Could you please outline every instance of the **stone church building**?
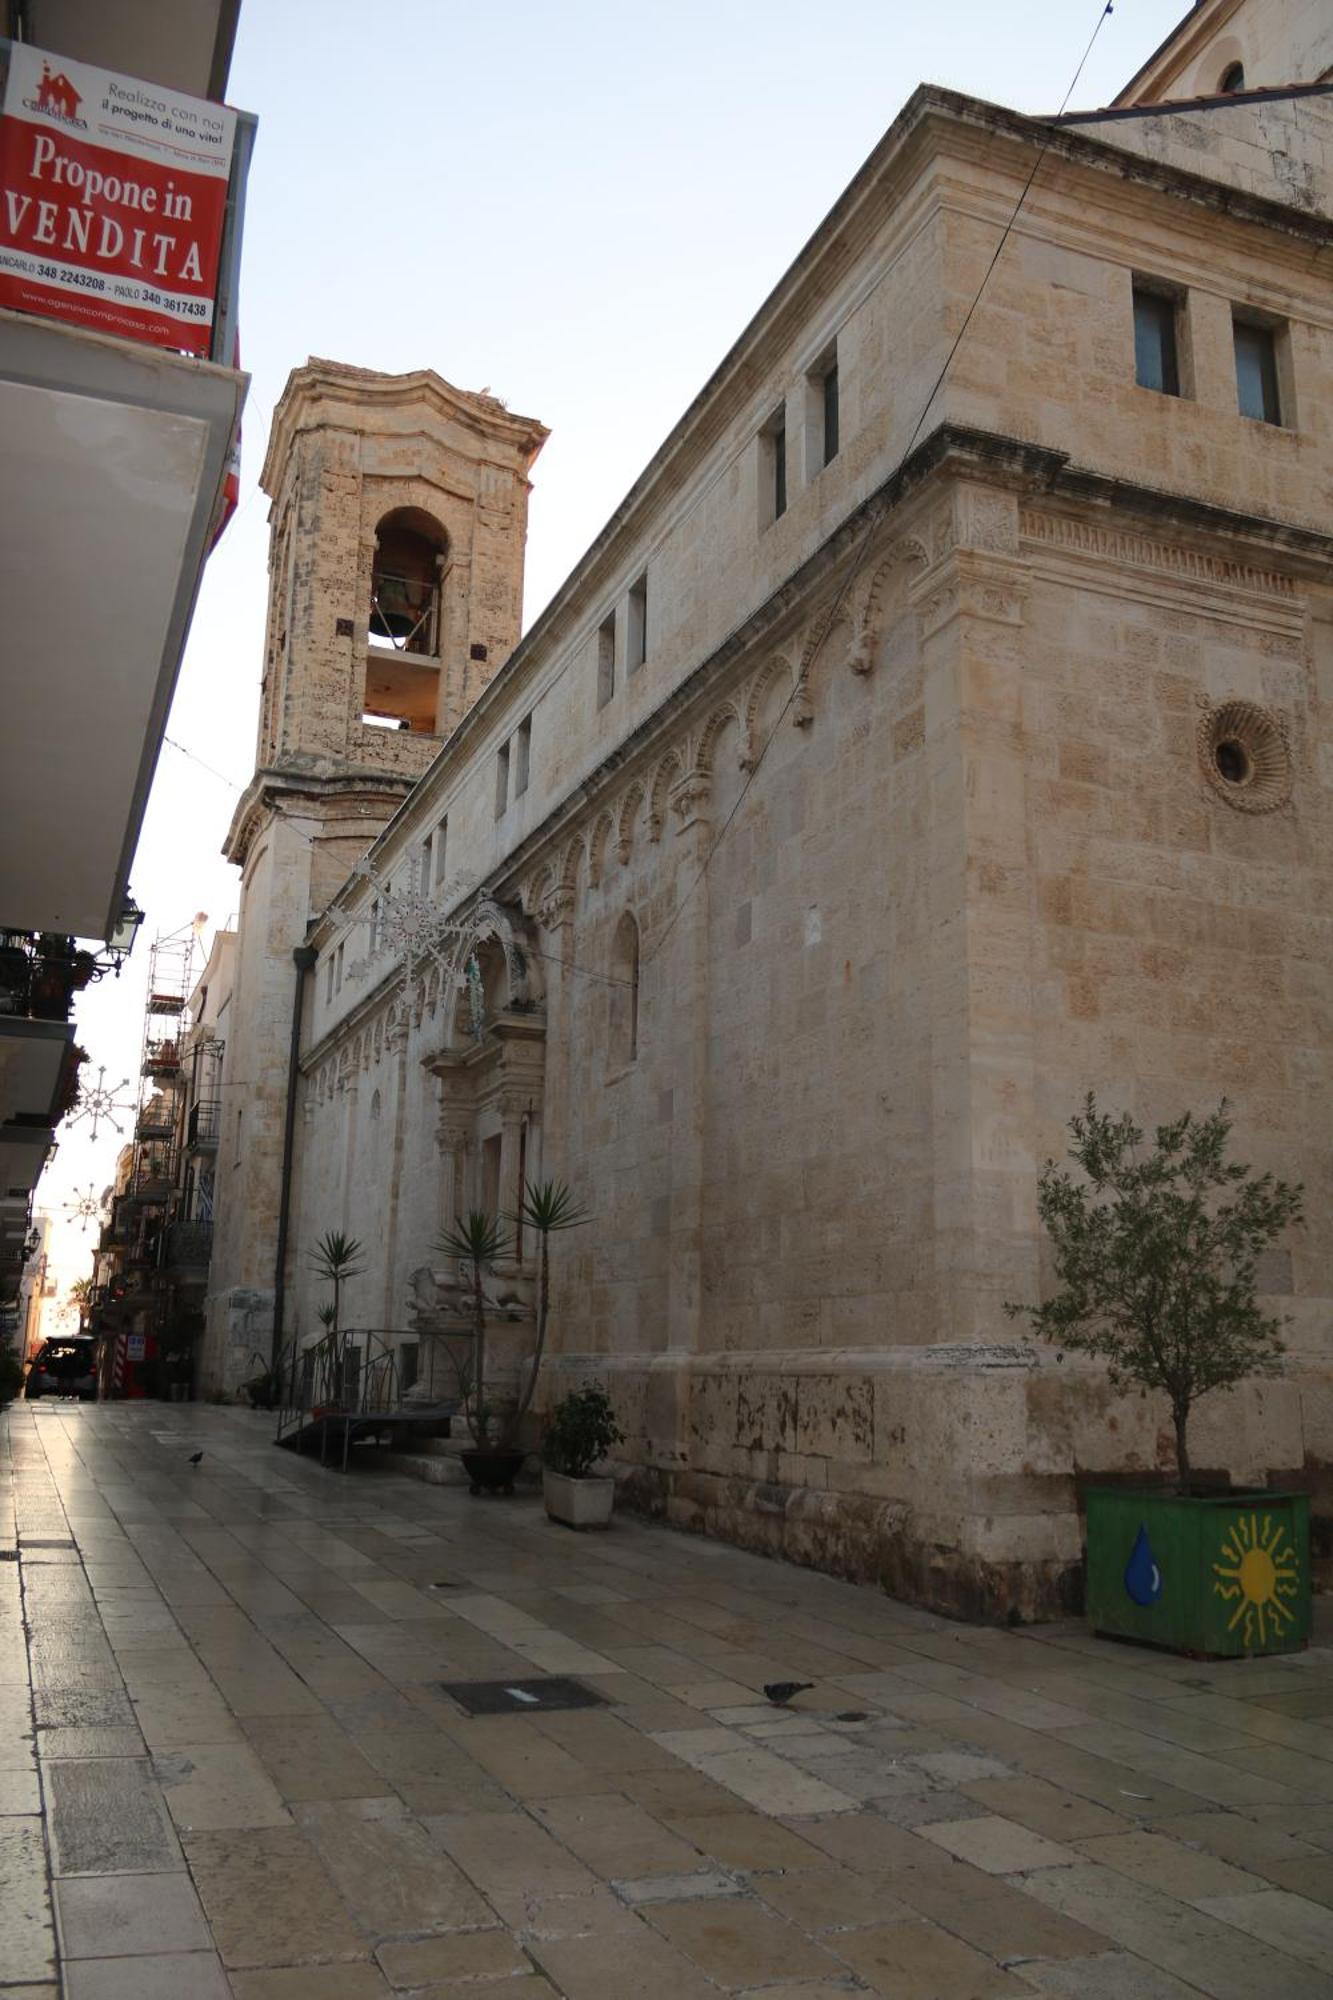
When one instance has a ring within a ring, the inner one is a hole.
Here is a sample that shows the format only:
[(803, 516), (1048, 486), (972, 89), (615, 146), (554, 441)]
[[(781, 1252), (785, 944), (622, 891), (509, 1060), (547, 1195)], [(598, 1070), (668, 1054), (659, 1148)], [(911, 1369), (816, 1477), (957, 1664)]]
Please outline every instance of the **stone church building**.
[[(678, 1523), (881, 1583), (914, 1600), (992, 1616), (1042, 1615), (1070, 1599), (1086, 1480), (1172, 1464), (1166, 1407), (1111, 1392), (1099, 1367), (1032, 1346), (1002, 1308), (1046, 1279), (1035, 1180), (1088, 1089), (1146, 1123), (1231, 1100), (1240, 1155), (1306, 1183), (1308, 1221), (1267, 1261), (1263, 1286), (1291, 1322), (1285, 1373), (1200, 1406), (1195, 1461), (1241, 1479), (1333, 1479), (1330, 1182), (1333, 877), (1333, 19), (1324, 0), (1202, 0), (1111, 108), (1041, 121), (935, 87), (920, 87), (531, 629), (519, 637), (526, 498), (544, 427), (429, 371), (394, 377), (314, 359), (290, 376), (261, 480), (272, 502), (271, 590), (257, 768), (227, 836), (244, 887), (227, 1034), (203, 1388), (232, 1391), (270, 1340), (318, 1336), (315, 1239), (342, 1228), (366, 1246), (343, 1320), (387, 1343), (430, 1394), (459, 1278), (435, 1240), (462, 1209), (512, 1210), (523, 1177), (567, 1179), (595, 1220), (556, 1242), (553, 1349), (540, 1400), (591, 1374), (609, 1385), (627, 1436), (618, 1466), (628, 1498)], [(532, 1241), (504, 1260), (493, 1281), (511, 1363), (532, 1335)]]

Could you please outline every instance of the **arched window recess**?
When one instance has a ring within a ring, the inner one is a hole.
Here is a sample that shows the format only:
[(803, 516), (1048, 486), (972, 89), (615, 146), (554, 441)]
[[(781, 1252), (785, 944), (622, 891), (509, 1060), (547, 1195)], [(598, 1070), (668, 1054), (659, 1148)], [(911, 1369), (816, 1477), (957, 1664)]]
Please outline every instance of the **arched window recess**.
[(608, 1058), (611, 1074), (618, 1073), (637, 1061), (639, 1038), (640, 935), (636, 919), (630, 911), (624, 911), (616, 930), (612, 948)]
[(447, 563), (447, 540), (441, 527), (424, 511), (406, 507), (387, 514), (377, 528), (375, 554), (372, 569), (369, 633), (372, 644), (434, 658), (440, 651), (440, 604), (442, 579)]

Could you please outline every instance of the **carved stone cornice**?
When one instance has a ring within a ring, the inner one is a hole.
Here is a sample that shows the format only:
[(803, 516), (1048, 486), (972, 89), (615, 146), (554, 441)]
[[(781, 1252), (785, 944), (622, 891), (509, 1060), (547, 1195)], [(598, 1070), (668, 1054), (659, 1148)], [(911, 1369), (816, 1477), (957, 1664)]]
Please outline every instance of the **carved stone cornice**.
[(1069, 554), (1141, 569), (1150, 569), (1183, 581), (1256, 593), (1295, 602), (1301, 595), (1295, 577), (1190, 546), (1103, 523), (1089, 521), (1068, 513), (1024, 507), (1020, 522), (1022, 536), (1026, 541)]

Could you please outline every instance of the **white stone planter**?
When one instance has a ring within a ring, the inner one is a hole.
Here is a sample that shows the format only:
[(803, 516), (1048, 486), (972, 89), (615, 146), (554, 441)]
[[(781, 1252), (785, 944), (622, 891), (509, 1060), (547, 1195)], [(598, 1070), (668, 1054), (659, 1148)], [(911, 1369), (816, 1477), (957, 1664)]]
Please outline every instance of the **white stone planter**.
[(615, 1498), (615, 1480), (610, 1476), (576, 1478), (555, 1472), (548, 1467), (543, 1467), (543, 1489), (546, 1511), (551, 1518), (577, 1528), (606, 1527), (610, 1522)]

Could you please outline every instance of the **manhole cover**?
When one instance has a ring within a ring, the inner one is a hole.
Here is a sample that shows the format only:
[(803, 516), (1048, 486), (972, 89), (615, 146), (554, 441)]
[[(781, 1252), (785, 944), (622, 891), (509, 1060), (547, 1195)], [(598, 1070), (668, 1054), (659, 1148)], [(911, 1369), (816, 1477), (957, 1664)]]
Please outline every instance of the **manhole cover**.
[(441, 1689), (472, 1715), (491, 1715), (591, 1708), (607, 1705), (603, 1696), (572, 1678), (555, 1676), (522, 1680), (440, 1683)]

